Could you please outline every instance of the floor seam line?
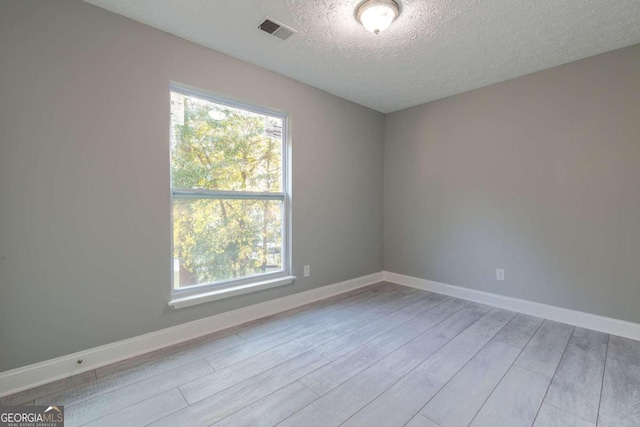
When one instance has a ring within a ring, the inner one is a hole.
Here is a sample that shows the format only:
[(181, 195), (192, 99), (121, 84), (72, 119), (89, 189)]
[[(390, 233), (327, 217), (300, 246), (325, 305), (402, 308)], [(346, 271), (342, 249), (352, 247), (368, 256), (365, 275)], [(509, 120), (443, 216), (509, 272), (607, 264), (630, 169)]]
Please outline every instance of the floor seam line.
[[(441, 302), (426, 310), (419, 313), (407, 320), (393, 328), (378, 335), (373, 337), (368, 341), (366, 341), (348, 352), (341, 355), (335, 359), (329, 359), (332, 360), (336, 360), (350, 353), (359, 349), (365, 345), (385, 334), (393, 331), (399, 328), (409, 322), (420, 316), (429, 312), (443, 304), (449, 300), (446, 299)], [(344, 337), (352, 333), (358, 331), (356, 330), (335, 339), (337, 340)], [(389, 316), (396, 313), (407, 307), (403, 307), (403, 308), (394, 312), (389, 314)], [(416, 302), (424, 300), (424, 298)], [(323, 344), (324, 345), (328, 344), (331, 342)], [(368, 326), (366, 324), (363, 328)], [(334, 339), (330, 342), (335, 341)]]
[[(358, 296), (359, 292), (351, 296), (356, 296), (356, 301), (349, 302), (346, 306), (335, 308), (328, 310), (326, 314), (348, 308), (351, 306), (355, 306), (359, 303), (367, 301), (377, 297), (391, 295), (396, 290), (391, 289), (383, 291), (384, 293), (368, 295), (369, 296), (362, 295)], [(296, 315), (305, 313), (309, 314), (314, 310), (320, 310), (328, 308), (333, 304), (339, 302), (339, 300), (327, 305), (327, 306), (322, 307), (320, 303), (326, 302), (326, 299), (316, 301), (321, 307), (310, 307), (299, 312), (288, 315), (274, 320), (274, 321), (287, 319)], [(255, 340), (295, 327), (296, 326), (289, 326), (251, 339), (239, 336), (244, 339), (247, 344)], [(264, 322), (255, 327), (266, 325), (270, 322), (266, 319)], [(274, 313), (273, 315), (285, 313), (286, 312)], [(363, 312), (369, 311), (366, 308)], [(292, 321), (296, 319), (288, 319)], [(363, 299), (361, 301), (357, 298)], [(327, 299), (333, 298), (332, 296)], [(295, 310), (296, 308), (290, 309)], [(362, 293), (369, 292), (366, 291)], [(266, 318), (270, 316), (265, 316)]]
[(605, 354), (605, 358), (603, 370), (602, 379), (598, 404), (598, 407), (596, 419), (596, 426), (598, 425), (600, 418), (600, 412), (602, 403), (602, 399), (604, 394), (604, 384), (607, 366), (609, 358), (608, 353), (609, 355), (609, 348), (611, 339), (611, 335), (609, 333), (607, 341), (607, 345)]
[(417, 414), (420, 414), (433, 421), (427, 416), (420, 413), (428, 404), (448, 383), (452, 381), (455, 376), (459, 373), (481, 352), (490, 344), (493, 340), (513, 319), (518, 314), (516, 313), (506, 322), (504, 326), (499, 329), (474, 355), (470, 357), (468, 361), (449, 378), (439, 389), (435, 394), (430, 398), (425, 403), (418, 411), (414, 416)]
[[(139, 404), (175, 389), (179, 392), (187, 405), (190, 406), (188, 401), (180, 389), (183, 384), (181, 384), (169, 389), (154, 394), (144, 399), (128, 404), (125, 406), (96, 418), (94, 418), (82, 424), (81, 426), (89, 424), (129, 408), (135, 405)], [(110, 393), (119, 391), (129, 386), (134, 385), (151, 378), (161, 375), (163, 375), (174, 370), (183, 368), (184, 367), (201, 361), (197, 360), (190, 363), (150, 377), (146, 378), (142, 380), (103, 394), (72, 405), (65, 405), (65, 408), (69, 408), (92, 400), (101, 398)]]
[[(228, 389), (244, 382), (258, 375), (262, 374), (267, 371), (281, 365), (281, 364), (285, 363), (294, 358), (306, 353), (311, 352), (320, 356), (329, 363), (332, 361), (318, 353), (314, 350), (318, 347), (314, 347), (305, 351), (298, 355), (292, 357), (288, 359), (284, 360), (268, 369), (269, 370), (259, 372), (254, 375), (243, 380), (224, 389), (218, 391), (210, 395), (204, 397), (192, 403), (187, 402), (190, 405), (197, 403), (201, 401), (224, 391)], [(320, 369), (327, 364), (325, 364), (312, 371), (313, 372), (318, 369)], [(316, 333), (326, 328), (320, 328)], [(194, 380), (189, 382), (199, 381), (199, 379)], [(262, 352), (258, 354), (265, 353)], [(221, 372), (221, 370), (216, 372)], [(181, 385), (184, 386), (185, 384)], [(345, 335), (340, 335), (343, 336)], [(300, 337), (303, 338), (305, 337)]]
[[(484, 317), (497, 308), (494, 307), (486, 313), (466, 328), (458, 333), (455, 337), (453, 337), (445, 343), (434, 352), (426, 358), (421, 361), (421, 362), (408, 372), (384, 390), (366, 404), (355, 413), (348, 418), (340, 424), (340, 426), (347, 422), (347, 421), (355, 416), (370, 404), (383, 394), (390, 389), (396, 384), (416, 370), (420, 366), (427, 360), (456, 338), (473, 326)], [(414, 417), (416, 414), (413, 414)]]
[[(472, 303), (469, 303), (450, 315), (446, 318), (431, 327), (401, 346), (391, 352), (390, 354), (394, 352), (416, 339), (423, 334), (427, 332), (438, 325), (457, 313)], [(371, 341), (366, 342), (350, 351), (342, 355), (335, 359), (329, 359), (331, 363), (341, 358), (360, 349), (371, 342)], [(344, 382), (336, 386), (322, 395), (320, 396), (324, 396), (356, 376), (363, 371), (360, 371), (355, 375)], [(421, 315), (426, 313), (438, 307), (446, 302), (451, 301), (448, 299), (415, 317), (409, 320), (410, 321)], [(305, 377), (322, 368), (323, 367), (319, 367), (305, 376)], [(401, 326), (400, 324), (399, 326), (390, 330), (384, 333), (390, 332)], [(376, 363), (381, 360), (388, 356), (387, 354), (380, 359), (374, 363)], [(362, 370), (365, 370), (372, 365), (369, 365)], [(374, 340), (380, 337), (381, 335), (374, 338)], [(316, 352), (317, 354), (321, 354)]]
[[(430, 418), (426, 415), (421, 413), (421, 412), (436, 395), (459, 373), (483, 350), (488, 346), (503, 329), (507, 327), (507, 326), (518, 314), (517, 312), (513, 312), (515, 313), (504, 326), (497, 331), (482, 347), (482, 348), (477, 351), (462, 367), (443, 384), (440, 388), (420, 409), (417, 413), (422, 415), (430, 420), (436, 422)], [(509, 345), (509, 344), (496, 340), (496, 342), (501, 342), (502, 344)], [(512, 363), (514, 363), (520, 353), (516, 357)], [(507, 373), (511, 367), (511, 365), (507, 370)], [(524, 347), (519, 351), (522, 352)], [(515, 345), (511, 347), (517, 348)], [(493, 392), (493, 388), (489, 395)], [(504, 376), (499, 380), (501, 381)], [(536, 331), (537, 333), (537, 328)], [(483, 404), (484, 406), (484, 401)]]
[(518, 355), (514, 359), (514, 360), (506, 371), (487, 396), (476, 412), (471, 420), (466, 426), (470, 426), (476, 418), (489, 399), (493, 394), (497, 388), (504, 379), (509, 372), (515, 365), (516, 362), (522, 353), (533, 339), (540, 329), (544, 323), (544, 319), (538, 326), (525, 345), (521, 349)]
[(572, 332), (568, 339), (561, 357), (548, 385), (543, 398), (538, 409), (534, 418), (533, 425), (537, 419), (543, 404), (544, 404), (550, 388), (561, 364), (565, 356), (567, 348), (568, 348), (572, 337), (575, 332), (575, 327), (572, 327)]
[[(465, 300), (459, 299), (468, 303), (466, 304), (448, 316), (425, 331), (391, 352), (379, 360), (374, 363), (376, 363), (382, 360), (401, 348), (413, 341), (422, 335), (453, 316), (461, 311), (466, 307), (472, 304), (472, 302)], [(367, 369), (373, 365), (370, 365), (363, 370), (359, 372), (348, 380), (334, 388), (329, 391), (323, 395), (319, 397), (319, 399), (327, 395), (339, 387), (358, 375), (362, 372)], [(308, 407), (311, 403), (300, 409), (283, 420), (279, 424), (303, 410), (304, 408)], [(340, 424), (341, 425), (343, 424), (355, 414), (353, 414)], [(460, 298), (450, 297), (455, 300)], [(377, 396), (371, 401), (375, 400), (379, 396)], [(317, 370), (311, 372), (315, 372)]]
[(543, 402), (544, 404), (552, 407), (567, 414), (574, 416), (584, 421), (586, 421), (590, 423), (594, 423), (594, 421), (585, 418), (574, 413), (563, 408), (561, 408), (556, 405), (547, 402)]
[[(157, 377), (161, 375), (165, 375), (173, 371), (184, 368), (187, 366), (203, 361), (209, 366), (204, 360), (198, 359), (173, 368), (163, 372), (158, 373), (154, 375), (149, 376), (106, 392), (100, 394), (84, 400), (65, 405), (64, 406), (68, 408), (100, 398), (102, 398), (106, 395), (115, 392), (120, 391), (125, 388), (131, 386), (135, 385), (147, 380)], [(148, 399), (144, 399), (144, 400), (137, 402), (122, 408), (117, 411), (124, 409), (144, 401)], [(150, 398), (166, 392), (165, 391), (152, 395)], [(185, 384), (178, 385), (174, 388), (178, 388)]]
[[(277, 389), (246, 405), (234, 412), (218, 420), (213, 423), (207, 426), (210, 427), (235, 414), (260, 401), (265, 399), (270, 396), (282, 390), (297, 381), (299, 382), (299, 378), (297, 378)], [(307, 404), (305, 407), (314, 402), (317, 398)], [(301, 383), (303, 386), (305, 385)]]
[[(163, 392), (147, 398), (135, 403), (108, 414), (102, 416), (86, 422), (77, 427), (81, 427), (108, 417), (116, 413), (132, 407), (133, 406), (147, 401), (156, 397), (161, 394), (168, 393), (172, 390), (178, 388), (174, 386), (174, 388), (164, 391)], [(148, 425), (159, 420), (155, 420), (150, 423), (144, 425)], [(188, 402), (183, 397), (188, 408)], [(181, 408), (173, 412), (175, 412), (185, 408)]]
[[(245, 359), (240, 360), (231, 364), (218, 369), (218, 371), (222, 370), (235, 365), (257, 355), (262, 354), (266, 352), (282, 346), (292, 342), (298, 339), (305, 338), (305, 336), (300, 336), (302, 337), (295, 338), (285, 341), (282, 343), (270, 348), (252, 355)], [(334, 322), (330, 322), (328, 325), (320, 327), (316, 330), (313, 330), (313, 326), (307, 329), (311, 329), (311, 332), (307, 331), (307, 334), (312, 333), (316, 333), (322, 331), (340, 324), (340, 323), (346, 319), (341, 319)], [(375, 309), (379, 307), (374, 307), (355, 314), (357, 316), (367, 313), (367, 312)], [(327, 344), (332, 341), (340, 338), (346, 335), (346, 334), (337, 337), (326, 343), (321, 344), (323, 345)], [(288, 329), (296, 327), (292, 326), (289, 328), (285, 328), (279, 331), (272, 332), (274, 334)], [(267, 336), (272, 334), (268, 334), (263, 336), (255, 339), (260, 339)], [(251, 340), (244, 343), (247, 344), (251, 344)], [(303, 331), (308, 328), (302, 328), (302, 332)], [(337, 309), (333, 311), (337, 311), (341, 309)], [(347, 307), (343, 307), (344, 309), (349, 308)], [(209, 359), (212, 356), (208, 356)]]
[[(206, 375), (210, 375), (216, 372), (220, 372), (220, 370), (217, 370), (210, 365), (206, 360), (206, 358), (212, 356), (210, 355), (202, 359), (192, 361), (183, 365), (177, 367), (157, 374), (126, 385), (91, 398), (68, 406), (71, 406), (98, 398), (110, 393), (149, 379), (155, 377), (159, 375), (163, 375), (174, 370), (179, 369), (184, 367), (198, 362), (203, 361), (214, 370)], [(184, 396), (184, 394), (180, 388), (194, 381), (198, 381), (198, 378), (176, 386), (182, 395), (185, 399), (188, 407), (207, 398), (214, 395), (254, 377), (268, 371), (269, 370), (259, 372), (254, 375), (215, 393), (198, 400), (191, 403)], [(133, 403), (110, 413), (102, 417), (97, 418), (89, 422), (95, 421), (99, 419), (130, 407), (136, 404), (141, 403), (151, 398), (155, 397), (165, 392), (160, 392), (162, 393), (155, 394), (146, 399)], [(283, 363), (285, 363), (295, 357), (301, 356), (297, 355), (293, 357), (280, 362), (269, 369), (275, 368)], [(248, 344), (245, 342), (230, 348), (231, 349), (237, 347), (240, 345)], [(314, 332), (319, 332), (327, 328), (323, 327)], [(310, 351), (314, 351), (315, 347), (302, 353), (303, 354)], [(295, 340), (295, 339), (286, 342), (281, 345), (284, 345)], [(322, 356), (324, 360), (329, 360), (328, 359)], [(255, 355), (265, 353), (261, 352)], [(298, 339), (305, 337), (295, 338)], [(278, 346), (272, 348), (276, 348), (280, 346)], [(265, 351), (272, 350), (270, 349)]]

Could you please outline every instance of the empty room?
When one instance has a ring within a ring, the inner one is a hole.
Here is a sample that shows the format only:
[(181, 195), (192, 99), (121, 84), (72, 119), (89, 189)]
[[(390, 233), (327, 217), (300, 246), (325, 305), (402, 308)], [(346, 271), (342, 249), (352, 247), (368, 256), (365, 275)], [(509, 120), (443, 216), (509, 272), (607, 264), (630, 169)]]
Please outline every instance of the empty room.
[(0, 0), (0, 427), (142, 426), (487, 427), (640, 427), (640, 0)]

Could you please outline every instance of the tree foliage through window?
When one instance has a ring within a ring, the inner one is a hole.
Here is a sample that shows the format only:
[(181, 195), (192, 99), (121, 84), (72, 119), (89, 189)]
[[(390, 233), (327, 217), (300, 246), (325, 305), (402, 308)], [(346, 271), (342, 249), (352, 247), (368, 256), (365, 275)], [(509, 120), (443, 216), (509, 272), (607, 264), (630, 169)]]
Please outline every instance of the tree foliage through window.
[[(282, 236), (284, 198), (263, 198), (240, 194), (244, 192), (275, 194), (282, 192), (282, 119), (262, 115), (173, 92), (171, 96), (172, 106), (171, 170), (174, 195), (173, 210), (174, 282), (176, 288), (246, 277), (283, 269)], [(194, 190), (195, 194), (183, 194), (178, 190)], [(230, 190), (233, 194), (215, 192)]]

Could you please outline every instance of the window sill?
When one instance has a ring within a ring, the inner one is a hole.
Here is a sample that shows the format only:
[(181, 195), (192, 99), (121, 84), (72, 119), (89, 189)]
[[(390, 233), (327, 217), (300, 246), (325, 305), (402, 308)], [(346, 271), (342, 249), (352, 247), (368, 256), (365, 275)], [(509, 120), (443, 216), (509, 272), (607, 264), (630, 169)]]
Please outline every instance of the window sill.
[(178, 309), (204, 303), (227, 298), (256, 291), (287, 285), (293, 282), (297, 278), (294, 276), (283, 277), (226, 288), (183, 297), (174, 297), (168, 302), (168, 306)]

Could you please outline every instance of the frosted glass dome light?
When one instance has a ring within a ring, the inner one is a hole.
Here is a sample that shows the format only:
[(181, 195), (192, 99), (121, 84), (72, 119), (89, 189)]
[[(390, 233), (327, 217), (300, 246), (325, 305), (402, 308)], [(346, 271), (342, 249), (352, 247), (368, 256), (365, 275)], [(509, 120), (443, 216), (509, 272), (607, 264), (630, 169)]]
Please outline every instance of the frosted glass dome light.
[(392, 0), (367, 0), (358, 7), (357, 12), (357, 20), (369, 31), (378, 34), (388, 28), (391, 24), (399, 15), (399, 8), (397, 3)]

